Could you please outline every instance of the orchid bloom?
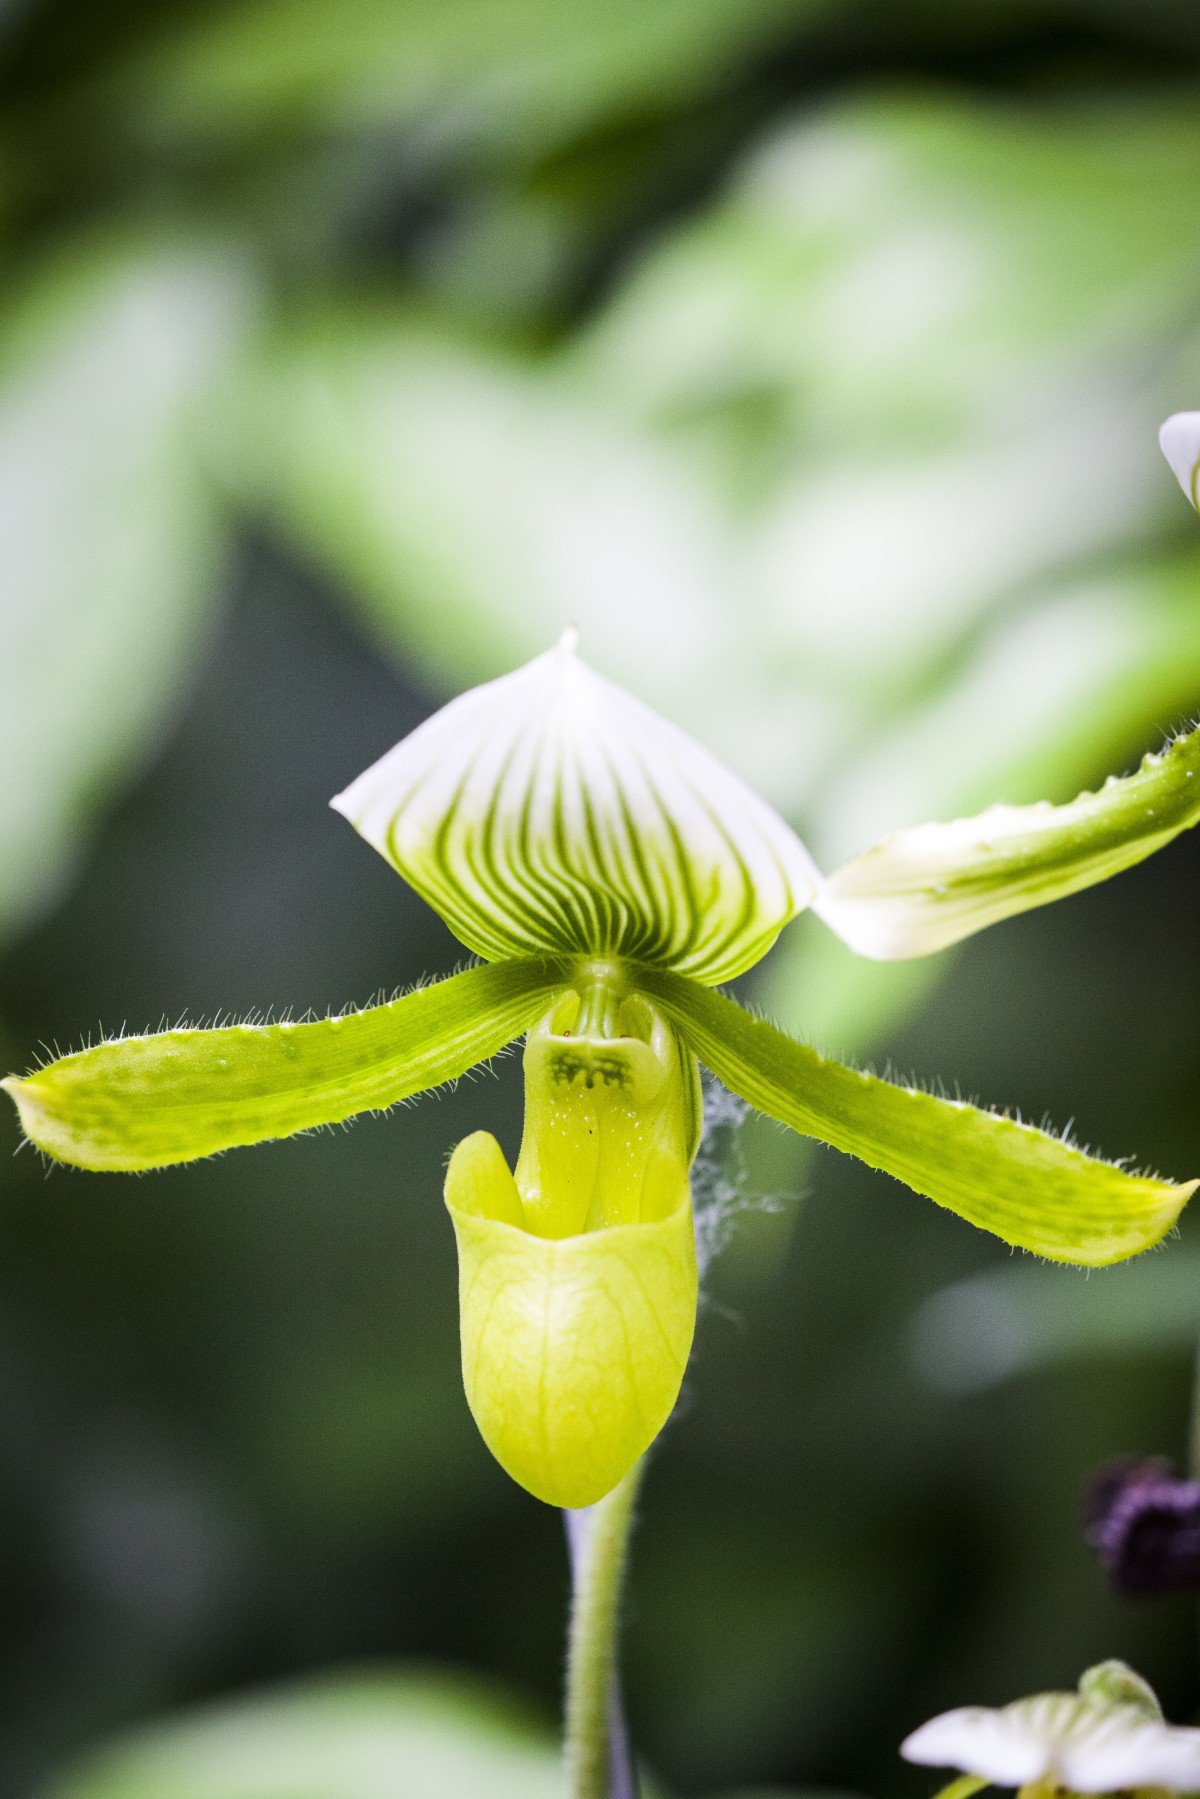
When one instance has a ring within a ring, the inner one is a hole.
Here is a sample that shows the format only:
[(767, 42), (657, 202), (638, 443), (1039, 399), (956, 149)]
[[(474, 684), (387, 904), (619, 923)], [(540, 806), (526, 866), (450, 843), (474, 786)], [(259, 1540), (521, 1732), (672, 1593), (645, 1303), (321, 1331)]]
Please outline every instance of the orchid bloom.
[(850, 1069), (789, 1038), (715, 990), (760, 961), (785, 925), (809, 905), (858, 952), (875, 957), (923, 955), (998, 919), (1092, 883), (1145, 856), (1200, 815), (1200, 736), (1179, 741), (1128, 778), (1062, 807), (997, 807), (974, 820), (901, 832), (826, 879), (785, 821), (700, 746), (579, 660), (573, 634), (523, 668), (456, 698), (359, 777), (332, 803), (441, 915), (481, 964), (389, 1003), (323, 1020), (176, 1030), (103, 1042), (6, 1082), (29, 1138), (49, 1156), (89, 1169), (145, 1170), (379, 1111), (457, 1077), (524, 1036), (525, 1132), (515, 1171), (488, 1133), (470, 1135), (451, 1156), (444, 1192), (459, 1244), (463, 1368), (467, 1396), (484, 1437), (503, 1467), (540, 1499), (578, 1508), (608, 1493), (651, 1443), (675, 1405), (694, 1331), (698, 1284), (688, 1179), (701, 1128), (698, 1062), (769, 1117), (862, 1159), (1008, 1242), (1057, 1260), (1099, 1265), (1137, 1253), (1167, 1233), (1194, 1187), (1129, 1173), (1023, 1121)]
[(1076, 1692), (1047, 1692), (995, 1709), (970, 1705), (939, 1715), (912, 1733), (901, 1746), (901, 1754), (912, 1763), (961, 1769), (964, 1776), (944, 1789), (937, 1799), (966, 1799), (989, 1784), (1020, 1789), (1023, 1799), (1048, 1799), (1052, 1793), (1103, 1794), (1152, 1791), (1160, 1799), (1166, 1794), (1200, 1791), (1200, 1729), (1167, 1725), (1151, 1687), (1122, 1662), (1111, 1659), (1084, 1672)]

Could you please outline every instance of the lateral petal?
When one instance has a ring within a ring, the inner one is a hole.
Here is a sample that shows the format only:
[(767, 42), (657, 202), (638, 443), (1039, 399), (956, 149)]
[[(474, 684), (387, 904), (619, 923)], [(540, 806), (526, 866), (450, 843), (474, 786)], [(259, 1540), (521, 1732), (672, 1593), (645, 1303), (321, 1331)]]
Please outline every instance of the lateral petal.
[(1200, 730), (1194, 730), (1159, 753), (1146, 756), (1137, 772), (1063, 805), (993, 806), (975, 817), (944, 824), (932, 823), (897, 832), (834, 871), (813, 906), (824, 922), (858, 954), (883, 961), (927, 956), (996, 922), (1091, 886), (1150, 856), (1200, 819)]
[(670, 974), (640, 970), (639, 982), (698, 1058), (732, 1090), (766, 1115), (882, 1170), (1006, 1242), (1058, 1261), (1100, 1266), (1131, 1256), (1159, 1241), (1172, 1226), (1198, 1182), (1179, 1184), (1132, 1174), (1016, 1119), (875, 1077), (819, 1055), (727, 999)]
[(22, 1079), (12, 1076), (0, 1083), (16, 1102), (27, 1136), (49, 1156), (87, 1169), (132, 1171), (190, 1161), (228, 1148), (281, 1137), (384, 1107), (461, 1075), (520, 1035), (542, 1014), (565, 981), (556, 963), (528, 961), (472, 969), (383, 1005), (319, 1021), (180, 1030), (116, 1039), (59, 1059)]

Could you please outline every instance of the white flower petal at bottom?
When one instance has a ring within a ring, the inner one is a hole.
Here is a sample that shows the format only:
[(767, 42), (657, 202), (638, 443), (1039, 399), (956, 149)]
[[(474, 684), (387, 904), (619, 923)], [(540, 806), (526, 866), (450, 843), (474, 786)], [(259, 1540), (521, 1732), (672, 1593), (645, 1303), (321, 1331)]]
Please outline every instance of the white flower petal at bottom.
[(1197, 477), (1200, 467), (1200, 411), (1181, 411), (1170, 416), (1163, 424), (1159, 433), (1160, 448), (1185, 494), (1194, 506), (1198, 506)]
[(1158, 1786), (1186, 1792), (1200, 1790), (1200, 1729), (1171, 1726), (1154, 1720), (1138, 1705), (1102, 1704), (1073, 1693), (1048, 1693), (1025, 1699), (1003, 1708), (965, 1707), (940, 1715), (911, 1734), (900, 1748), (907, 1760), (927, 1765), (955, 1768), (1003, 1786), (1014, 1787), (1050, 1780), (1078, 1793), (1109, 1793), (1136, 1787)]
[(937, 1767), (953, 1767), (1004, 1786), (1020, 1786), (1046, 1777), (1051, 1763), (1044, 1735), (1020, 1713), (1032, 1702), (1026, 1701), (1000, 1710), (976, 1706), (961, 1707), (938, 1716), (914, 1731), (901, 1746), (901, 1754), (910, 1761)]

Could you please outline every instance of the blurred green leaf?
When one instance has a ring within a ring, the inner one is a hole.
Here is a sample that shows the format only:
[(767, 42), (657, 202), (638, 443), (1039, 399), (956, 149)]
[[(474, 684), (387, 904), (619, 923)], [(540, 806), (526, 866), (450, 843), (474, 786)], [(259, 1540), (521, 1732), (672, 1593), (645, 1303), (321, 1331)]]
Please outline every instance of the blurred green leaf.
[(910, 1344), (916, 1364), (929, 1385), (947, 1392), (981, 1391), (1040, 1367), (1093, 1358), (1106, 1361), (1189, 1350), (1200, 1336), (1200, 1255), (1193, 1247), (1172, 1245), (1168, 1251), (1085, 1279), (1071, 1273), (1019, 1263), (973, 1275), (939, 1289), (924, 1300), (913, 1321)]
[[(1071, 594), (1063, 569), (1139, 549), (1174, 520), (1178, 497), (1156, 453), (1154, 430), (1185, 380), (1200, 273), (1200, 129), (1179, 112), (1133, 110), (1125, 133), (1103, 118), (1010, 114), (927, 95), (842, 106), (765, 144), (715, 207), (652, 250), (590, 327), (556, 350), (522, 357), (479, 346), (410, 311), (330, 305), (278, 334), (230, 434), (231, 477), (291, 533), (339, 569), (381, 639), (444, 687), (492, 675), (540, 650), (574, 619), (595, 663), (704, 737), (792, 817), (814, 816), (819, 854), (828, 828), (820, 788), (885, 754), (898, 781), (897, 750), (933, 700), (1001, 673), (992, 619), (1037, 638), (1041, 610), (1062, 684), (1082, 693), (1113, 677), (1137, 600), (1098, 581)], [(994, 708), (989, 747), (971, 751), (972, 778), (985, 785), (1029, 752), (1029, 708), (1004, 731)], [(1158, 718), (1164, 676), (1118, 728)], [(1081, 674), (1062, 650), (1070, 631), (1089, 640)], [(1190, 659), (1170, 691), (1195, 690)]]
[(41, 1799), (482, 1799), (563, 1799), (559, 1754), (554, 1740), (483, 1683), (450, 1673), (366, 1670), (319, 1677), (266, 1693), (211, 1706), (150, 1726), (89, 1755), (47, 1788)]
[[(630, 427), (548, 366), (470, 347), (409, 316), (341, 310), (281, 336), (265, 355), (258, 379), (230, 409), (223, 450), (233, 479), (293, 534), (336, 566), (384, 646), (411, 659), (445, 691), (495, 676), (548, 647), (574, 618), (581, 627), (586, 658), (677, 719), (707, 716), (709, 743), (751, 725), (750, 744), (774, 776), (819, 742), (828, 707), (808, 719), (803, 689), (785, 700), (792, 727), (781, 733), (783, 694), (767, 722), (752, 719), (763, 685), (754, 646), (739, 623), (725, 573), (730, 547), (718, 495), (695, 481), (666, 446)], [(702, 696), (720, 690), (722, 706), (714, 710)]]
[(24, 924), (55, 896), (98, 809), (146, 755), (171, 720), (215, 600), (224, 536), (189, 444), (189, 417), (216, 374), (227, 368), (245, 311), (244, 274), (225, 258), (185, 244), (133, 238), (61, 254), (13, 300), (0, 327), (0, 509), (4, 546), (0, 673), (0, 934)]
[[(875, 1689), (903, 1654), (914, 1594), (911, 1567), (885, 1553), (857, 1529), (848, 1465), (842, 1459), (838, 1477), (844, 1500), (814, 1528), (801, 1491), (812, 1471), (811, 1443), (792, 1445), (804, 1474), (785, 1477), (779, 1528), (759, 1516), (737, 1529), (708, 1533), (676, 1488), (672, 1514), (657, 1525), (647, 1518), (639, 1535), (633, 1587), (636, 1621), (628, 1642), (628, 1675), (633, 1692), (658, 1691), (653, 1724), (657, 1754), (675, 1770), (685, 1791), (700, 1794), (752, 1779), (755, 1793), (781, 1766), (805, 1769), (826, 1765), (830, 1741), (860, 1718), (864, 1694)], [(645, 1540), (656, 1529), (662, 1534), (651, 1552)], [(835, 1799), (827, 1789), (817, 1788), (811, 1798)], [(882, 1731), (885, 1757), (892, 1746)]]
[(776, 37), (832, 8), (837, 0), (664, 0), (649, 9), (633, 0), (609, 0), (601, 8), (581, 0), (398, 0), (346, 0), (333, 12), (319, 0), (260, 0), (207, 17), (143, 57), (125, 92), (125, 101), (141, 112), (143, 129), (168, 140), (196, 130), (233, 135), (303, 119), (329, 125), (427, 125), (441, 138), (514, 140), (525, 146), (584, 129), (608, 111), (634, 109), (710, 86), (727, 75), (730, 59), (748, 60)]
[(1105, 774), (1151, 742), (1158, 748), (1166, 726), (1195, 703), (1200, 690), (1200, 538), (1192, 552), (1169, 556), (1154, 555), (1061, 588), (1046, 587), (1033, 605), (1001, 613), (973, 645), (970, 657), (920, 706), (908, 712), (827, 785), (815, 810), (814, 829), (828, 867), (889, 831), (971, 813), (997, 800), (1018, 804), (1070, 799), (1084, 781)]
[(954, 950), (936, 957), (881, 964), (856, 955), (812, 914), (805, 914), (785, 934), (752, 981), (755, 998), (768, 1014), (827, 1054), (850, 1060), (868, 1053), (896, 1020), (916, 1010), (946, 973)]

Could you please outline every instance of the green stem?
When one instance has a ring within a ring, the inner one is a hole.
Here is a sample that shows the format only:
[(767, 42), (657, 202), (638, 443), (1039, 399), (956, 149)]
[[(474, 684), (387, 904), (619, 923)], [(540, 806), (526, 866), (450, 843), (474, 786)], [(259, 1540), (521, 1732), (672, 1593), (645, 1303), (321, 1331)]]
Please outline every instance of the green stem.
[(593, 1506), (564, 1514), (572, 1565), (572, 1608), (568, 1644), (565, 1752), (570, 1799), (637, 1799), (636, 1777), (628, 1749), (621, 1703), (616, 1648), (622, 1582), (634, 1502), (642, 1470), (639, 1462), (608, 1496)]

